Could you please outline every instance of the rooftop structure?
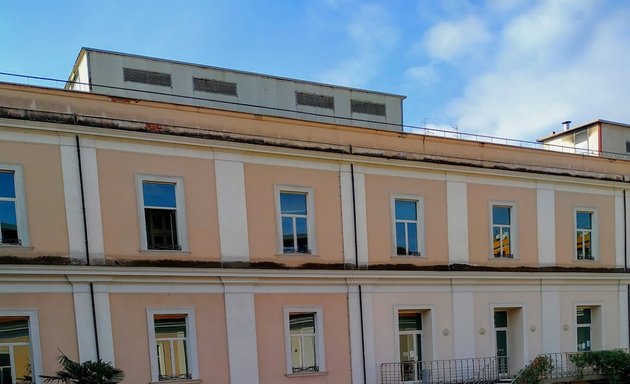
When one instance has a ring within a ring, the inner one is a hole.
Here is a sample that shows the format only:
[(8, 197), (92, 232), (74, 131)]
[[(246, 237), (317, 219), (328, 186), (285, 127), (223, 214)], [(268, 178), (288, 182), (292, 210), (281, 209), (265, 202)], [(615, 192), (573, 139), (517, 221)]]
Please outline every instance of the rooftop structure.
[(87, 48), (82, 48), (78, 56), (65, 88), (127, 98), (160, 101), (243, 112), (253, 114), (285, 117), (313, 121), (397, 131), (402, 131), (402, 104), (405, 96), (332, 85), (181, 62)]

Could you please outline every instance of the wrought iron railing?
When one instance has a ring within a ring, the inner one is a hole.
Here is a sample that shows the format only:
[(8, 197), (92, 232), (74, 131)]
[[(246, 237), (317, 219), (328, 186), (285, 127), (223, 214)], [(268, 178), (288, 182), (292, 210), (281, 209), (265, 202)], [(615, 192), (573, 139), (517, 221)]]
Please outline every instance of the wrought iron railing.
[(504, 377), (509, 377), (509, 358), (505, 357), (496, 357), (426, 361), (412, 361), (381, 364), (381, 384), (400, 384), (404, 383), (433, 384), (488, 384), (493, 383)]

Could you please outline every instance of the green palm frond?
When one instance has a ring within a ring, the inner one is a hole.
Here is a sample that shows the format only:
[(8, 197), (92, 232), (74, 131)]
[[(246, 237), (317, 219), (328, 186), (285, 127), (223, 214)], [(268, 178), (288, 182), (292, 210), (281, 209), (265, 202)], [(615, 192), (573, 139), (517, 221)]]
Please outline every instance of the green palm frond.
[(80, 363), (74, 361), (63, 354), (59, 358), (59, 362), (61, 369), (56, 372), (55, 376), (49, 376), (41, 375), (45, 383), (81, 384), (116, 384), (121, 382), (124, 378), (124, 374), (122, 370), (113, 367), (111, 363), (100, 360), (96, 361), (87, 361)]

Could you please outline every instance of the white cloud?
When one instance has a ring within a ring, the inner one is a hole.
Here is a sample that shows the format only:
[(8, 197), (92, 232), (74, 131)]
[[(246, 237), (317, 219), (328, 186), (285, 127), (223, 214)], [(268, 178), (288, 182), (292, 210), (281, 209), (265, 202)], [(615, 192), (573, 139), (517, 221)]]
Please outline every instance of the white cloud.
[(321, 81), (356, 87), (365, 87), (378, 72), (379, 63), (400, 39), (398, 28), (388, 21), (389, 17), (387, 10), (378, 4), (366, 4), (361, 6), (358, 12), (347, 26), (347, 31), (355, 48), (349, 58), (343, 59), (333, 68), (321, 74)]
[(405, 77), (409, 78), (423, 86), (431, 85), (437, 82), (439, 78), (439, 76), (435, 67), (431, 65), (426, 65), (424, 66), (417, 66), (408, 68), (405, 72)]
[(622, 5), (616, 9), (593, 9), (601, 3), (575, 0), (565, 1), (554, 0), (542, 2), (524, 14), (518, 16), (506, 23), (497, 52), (485, 71), (469, 81), (462, 96), (452, 102), (449, 107), (450, 116), (459, 123), (461, 131), (474, 131), (501, 136), (534, 139), (545, 135), (553, 129), (560, 128), (560, 123), (567, 119), (578, 123), (600, 118), (623, 121), (630, 121), (630, 111), (627, 107), (630, 94), (630, 72), (627, 68), (630, 61), (630, 51), (627, 44), (630, 38), (630, 9)]
[(426, 49), (428, 54), (433, 58), (449, 61), (455, 60), (470, 54), (474, 54), (479, 48), (491, 40), (491, 36), (482, 20), (475, 16), (469, 16), (461, 20), (455, 21), (443, 21), (430, 28), (423, 38), (423, 45)]

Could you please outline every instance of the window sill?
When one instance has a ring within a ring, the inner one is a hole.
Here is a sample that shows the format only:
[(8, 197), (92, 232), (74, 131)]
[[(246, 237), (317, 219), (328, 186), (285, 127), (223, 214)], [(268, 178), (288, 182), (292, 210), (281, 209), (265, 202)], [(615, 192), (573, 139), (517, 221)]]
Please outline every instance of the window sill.
[(573, 259), (573, 262), (582, 263), (582, 262), (587, 263), (596, 263), (600, 261), (596, 258), (592, 259)]
[(392, 259), (409, 259), (413, 260), (414, 259), (426, 260), (429, 258), (425, 255), (417, 255), (419, 256), (413, 255), (400, 255), (396, 254), (391, 256)]
[[(157, 250), (141, 249), (137, 251), (142, 254), (146, 254), (151, 255), (149, 254), (160, 255), (171, 254), (182, 255), (186, 256), (191, 254), (191, 252), (190, 251), (178, 250)], [(169, 382), (171, 381), (170, 379)]]
[(287, 258), (301, 258), (299, 259), (306, 258), (318, 258), (319, 256), (318, 254), (310, 253), (299, 253), (295, 252), (297, 253), (276, 253), (276, 257)]
[(183, 384), (198, 384), (202, 382), (200, 379), (173, 379), (171, 380), (153, 381), (149, 383), (152, 384), (162, 384), (166, 383)]
[(491, 256), (490, 255), (489, 260), (495, 261), (500, 260), (512, 261), (513, 260), (520, 260), (520, 258), (516, 255), (515, 255), (511, 257), (497, 257)]
[(33, 246), (25, 245), (2, 244), (1, 244), (0, 245), (0, 250), (6, 249), (10, 250), (14, 250), (29, 251), (33, 250), (35, 248)]
[(326, 371), (322, 371), (318, 372), (305, 372), (293, 373), (286, 374), (284, 375), (288, 378), (304, 377), (321, 376), (325, 376), (329, 373)]

